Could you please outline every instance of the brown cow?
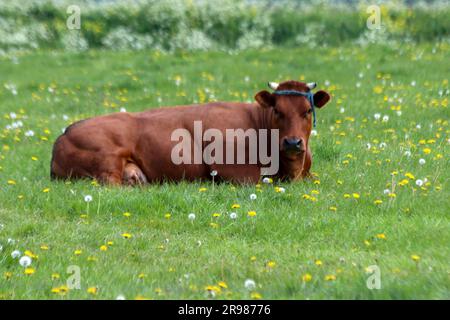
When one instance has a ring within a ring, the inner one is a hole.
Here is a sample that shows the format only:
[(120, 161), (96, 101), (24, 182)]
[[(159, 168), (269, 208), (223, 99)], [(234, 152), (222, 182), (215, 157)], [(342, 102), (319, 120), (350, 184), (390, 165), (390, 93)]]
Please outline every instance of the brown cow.
[[(171, 181), (203, 179), (211, 179), (211, 172), (217, 173), (216, 179), (238, 182), (250, 182), (254, 183), (259, 182), (262, 164), (260, 160), (250, 163), (248, 154), (244, 164), (237, 162), (230, 163), (218, 162), (174, 163), (173, 154), (178, 141), (173, 141), (173, 132), (178, 128), (195, 135), (194, 122), (201, 121), (202, 130), (214, 128), (224, 133), (229, 129), (258, 130), (266, 129), (270, 133), (277, 129), (279, 139), (276, 150), (279, 162), (278, 178), (295, 180), (308, 175), (312, 160), (308, 142), (312, 126), (313, 117), (312, 96), (315, 107), (320, 108), (330, 100), (330, 94), (321, 90), (312, 95), (311, 90), (315, 87), (315, 83), (308, 84), (295, 81), (287, 81), (279, 84), (269, 83), (274, 92), (262, 91), (255, 95), (256, 103), (213, 102), (205, 104), (154, 109), (137, 113), (117, 113), (84, 120), (71, 124), (55, 142), (51, 164), (51, 177), (64, 179), (90, 177), (109, 184), (127, 184), (136, 185), (167, 180)], [(266, 150), (271, 150), (272, 140), (259, 137), (257, 141), (258, 147), (266, 143)], [(187, 141), (195, 147), (207, 147), (214, 139), (210, 139), (199, 146), (197, 141)], [(224, 147), (216, 150), (225, 154), (231, 152)], [(179, 155), (192, 156), (195, 152), (188, 154), (183, 151)], [(232, 153), (229, 159), (236, 160), (236, 156)], [(244, 147), (249, 150), (250, 142)]]

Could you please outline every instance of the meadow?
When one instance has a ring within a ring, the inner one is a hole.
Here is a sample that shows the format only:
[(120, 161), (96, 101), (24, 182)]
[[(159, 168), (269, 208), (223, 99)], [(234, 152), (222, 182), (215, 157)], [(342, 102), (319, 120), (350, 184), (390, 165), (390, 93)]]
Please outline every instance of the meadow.
[[(450, 299), (449, 108), (450, 45), (446, 44), (399, 44), (386, 46), (378, 45), (364, 47), (349, 44), (341, 47), (244, 50), (240, 52), (182, 52), (164, 53), (159, 51), (119, 52), (96, 50), (79, 53), (45, 50), (0, 57), (0, 149), (0, 299), (292, 299)], [(140, 188), (100, 186), (94, 181), (50, 181), (49, 166), (53, 142), (70, 123), (94, 115), (216, 100), (229, 101), (252, 101), (255, 92), (266, 88), (267, 81), (289, 80), (315, 81), (332, 95), (332, 102), (317, 112), (317, 126), (310, 142), (313, 155), (313, 178), (295, 183), (270, 182), (251, 185), (214, 184), (206, 182), (151, 185)], [(381, 289), (369, 289), (366, 284), (373, 264), (381, 271)], [(80, 270), (80, 288), (69, 288), (66, 281), (73, 275), (74, 266)]]

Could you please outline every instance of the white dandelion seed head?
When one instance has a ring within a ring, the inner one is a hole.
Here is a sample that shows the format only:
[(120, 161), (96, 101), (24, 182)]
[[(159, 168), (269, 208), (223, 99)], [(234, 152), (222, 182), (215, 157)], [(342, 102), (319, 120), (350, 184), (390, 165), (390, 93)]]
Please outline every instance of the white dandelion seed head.
[(17, 118), (17, 114), (14, 112), (10, 112), (9, 116), (10, 116), (11, 119), (16, 119)]
[(387, 144), (384, 142), (383, 142), (379, 144), (379, 147), (382, 149), (386, 148)]
[(366, 146), (367, 149), (371, 149), (371, 144), (369, 143), (367, 143)]
[(388, 115), (384, 115), (382, 119), (382, 122), (388, 122), (389, 120), (389, 116)]
[(278, 191), (281, 193), (285, 193), (286, 190), (284, 189), (286, 188), (280, 187), (279, 186)]
[(249, 200), (256, 200), (257, 199), (257, 195), (255, 194), (250, 194), (249, 198), (251, 199)]
[(125, 296), (121, 294), (119, 294), (116, 298), (116, 300), (126, 300)]
[(311, 135), (313, 136), (317, 136), (317, 130), (311, 130)]
[(217, 170), (212, 170), (210, 173), (211, 176), (213, 177), (217, 176), (218, 173)]
[(19, 261), (19, 263), (21, 266), (26, 268), (27, 267), (31, 265), (32, 259), (28, 256), (22, 256)]
[(412, 87), (416, 86), (416, 81), (412, 81), (411, 84), (411, 86), (414, 86)]
[(379, 120), (381, 118), (381, 114), (379, 113), (375, 113), (374, 115), (374, 119), (377, 120)]
[(421, 129), (421, 124), (417, 124), (416, 127), (416, 129)]
[(34, 136), (34, 134), (35, 134), (33, 130), (29, 130), (25, 132), (25, 136), (30, 137)]
[(425, 159), (421, 158), (420, 160), (419, 158), (419, 163), (420, 165), (424, 165), (426, 163)]
[(345, 108), (341, 107), (340, 109), (340, 113), (344, 113), (345, 112)]
[(385, 189), (383, 192), (385, 195), (390, 193), (390, 190), (389, 189)]
[(421, 187), (424, 183), (421, 179), (417, 179), (415, 183), (416, 183), (417, 186)]
[(16, 241), (14, 239), (10, 238), (8, 238), (7, 241), (8, 244), (14, 244)]
[(361, 87), (361, 83), (359, 82), (357, 82), (356, 85), (357, 88), (360, 88)]
[(84, 201), (88, 203), (92, 201), (93, 199), (94, 198), (90, 195), (86, 195), (84, 198)]
[(325, 86), (329, 86), (330, 85), (330, 81), (329, 80), (325, 80), (324, 84)]
[(1, 244), (0, 246), (0, 252), (4, 251), (3, 250), (3, 246)]
[(396, 111), (397, 116), (401, 116), (402, 115), (402, 111), (401, 110), (397, 110), (399, 111)]
[(11, 253), (11, 257), (14, 259), (19, 258), (21, 256), (21, 252), (19, 250), (15, 250)]
[(69, 118), (67, 115), (64, 115), (62, 116), (63, 120), (67, 121)]
[(120, 112), (124, 113), (122, 112), (127, 112), (126, 108), (122, 107), (120, 108)]
[(254, 280), (250, 279), (246, 279), (244, 283), (245, 288), (248, 290), (254, 290), (256, 288), (256, 284)]
[(192, 221), (195, 220), (196, 216), (194, 213), (190, 213), (188, 216), (188, 219)]
[(406, 157), (410, 157), (411, 155), (411, 151), (408, 150), (404, 152), (404, 154)]
[(233, 213), (230, 213), (229, 217), (234, 220), (237, 218), (237, 214), (235, 212), (231, 212)]
[(263, 178), (262, 182), (266, 184), (270, 183), (270, 178), (266, 177), (264, 178)]

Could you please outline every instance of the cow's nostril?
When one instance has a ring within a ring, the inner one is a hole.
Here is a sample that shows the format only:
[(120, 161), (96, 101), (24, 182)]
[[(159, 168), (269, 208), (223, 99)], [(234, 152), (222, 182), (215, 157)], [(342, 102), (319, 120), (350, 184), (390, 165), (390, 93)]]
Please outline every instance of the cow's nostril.
[(286, 150), (289, 151), (300, 151), (302, 146), (303, 142), (301, 139), (295, 138), (286, 138), (285, 140), (284, 138), (283, 144)]

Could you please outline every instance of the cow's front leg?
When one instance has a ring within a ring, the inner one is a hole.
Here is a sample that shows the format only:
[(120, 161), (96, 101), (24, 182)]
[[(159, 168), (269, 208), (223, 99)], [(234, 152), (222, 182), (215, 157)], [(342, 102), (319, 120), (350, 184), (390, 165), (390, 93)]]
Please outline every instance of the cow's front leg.
[(147, 177), (145, 175), (139, 167), (133, 163), (127, 163), (124, 168), (123, 173), (122, 180), (124, 184), (129, 185), (142, 185), (148, 183)]

